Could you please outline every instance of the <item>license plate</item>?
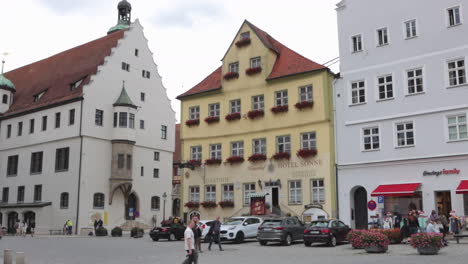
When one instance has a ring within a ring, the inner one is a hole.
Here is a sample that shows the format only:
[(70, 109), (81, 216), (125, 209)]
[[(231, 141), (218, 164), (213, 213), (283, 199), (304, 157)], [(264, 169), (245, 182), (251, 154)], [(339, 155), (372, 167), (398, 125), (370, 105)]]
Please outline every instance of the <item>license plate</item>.
[(273, 229), (271, 228), (264, 228), (265, 231), (271, 231)]
[(310, 234), (318, 234), (321, 232), (319, 231), (310, 231)]

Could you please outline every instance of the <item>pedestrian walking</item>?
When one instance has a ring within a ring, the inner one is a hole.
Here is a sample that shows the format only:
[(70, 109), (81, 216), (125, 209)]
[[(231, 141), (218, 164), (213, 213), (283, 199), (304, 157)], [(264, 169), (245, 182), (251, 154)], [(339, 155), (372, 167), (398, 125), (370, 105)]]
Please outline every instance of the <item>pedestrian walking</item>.
[(24, 238), (26, 236), (27, 230), (27, 226), (26, 221), (22, 220), (24, 221), (22, 222), (20, 227), (21, 229), (21, 234)]
[(19, 236), (20, 234), (20, 222), (18, 219), (15, 223), (14, 227), (15, 231), (15, 236)]
[(431, 214), (429, 219), (432, 221), (436, 221), (440, 218), (439, 217), (435, 210), (432, 210)]
[(96, 218), (94, 221), (93, 227), (94, 225), (94, 233), (96, 236), (96, 231), (98, 227), (98, 221)]
[(184, 245), (186, 253), (186, 258), (183, 263), (184, 264), (190, 264), (192, 263), (197, 264), (198, 262), (198, 256), (197, 252), (195, 248), (195, 239), (193, 229), (195, 225), (193, 221), (190, 221), (184, 233)]
[(199, 219), (198, 216), (194, 216), (192, 219), (193, 223), (194, 221), (194, 226), (193, 230), (195, 239), (195, 248), (197, 251), (198, 252), (202, 253), (201, 244), (201, 240), (202, 232)]
[(213, 241), (218, 244), (220, 252), (221, 251), (223, 251), (221, 244), (220, 234), (221, 222), (219, 221), (220, 217), (218, 216), (215, 221), (213, 221), (210, 227), (208, 234), (211, 237), (210, 242), (208, 248), (208, 250), (211, 250), (211, 248)]
[(417, 214), (415, 211), (411, 211), (408, 218), (409, 234), (410, 238), (411, 236), (412, 235), (418, 233), (419, 227), (420, 227), (418, 219)]
[(72, 235), (73, 225), (72, 221), (71, 220), (67, 220), (66, 225), (65, 223), (66, 230), (66, 234), (71, 235)]
[(35, 228), (36, 225), (34, 221), (33, 220), (30, 224), (30, 232), (32, 238), (34, 236)]

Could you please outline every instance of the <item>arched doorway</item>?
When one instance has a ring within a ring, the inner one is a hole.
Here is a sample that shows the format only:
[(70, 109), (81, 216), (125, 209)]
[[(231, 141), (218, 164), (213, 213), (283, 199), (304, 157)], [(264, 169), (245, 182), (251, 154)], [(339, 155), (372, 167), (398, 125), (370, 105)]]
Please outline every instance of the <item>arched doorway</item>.
[(134, 194), (136, 193), (131, 193), (127, 199), (126, 207), (125, 211), (126, 219), (129, 220), (135, 220), (136, 217), (139, 217), (138, 202), (138, 197)]
[(358, 229), (367, 229), (368, 227), (368, 221), (367, 200), (367, 192), (365, 188), (361, 187), (358, 187), (354, 192), (354, 218), (355, 228)]
[(7, 221), (7, 231), (8, 233), (15, 234), (16, 232), (15, 225), (18, 221), (18, 213), (16, 212), (9, 212), (7, 216), (8, 220)]
[(173, 200), (172, 211), (172, 215), (175, 216), (180, 216), (180, 199), (177, 198)]
[(28, 225), (34, 222), (35, 222), (35, 216), (36, 216), (35, 212), (29, 211), (23, 213), (23, 216), (24, 222), (25, 220)]

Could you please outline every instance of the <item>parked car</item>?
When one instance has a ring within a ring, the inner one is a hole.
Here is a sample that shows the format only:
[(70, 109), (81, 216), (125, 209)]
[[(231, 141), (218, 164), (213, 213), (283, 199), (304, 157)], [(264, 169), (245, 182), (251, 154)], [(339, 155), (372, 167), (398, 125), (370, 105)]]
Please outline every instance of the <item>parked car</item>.
[(256, 238), (257, 236), (258, 228), (264, 220), (258, 217), (233, 217), (224, 222), (221, 226), (220, 236), (221, 240), (234, 241), (238, 243), (243, 242), (247, 238)]
[(350, 229), (349, 227), (342, 222), (338, 220), (315, 220), (317, 221), (312, 221), (310, 226), (304, 231), (304, 242), (305, 246), (311, 246), (312, 243), (317, 242), (322, 242), (334, 247), (339, 242), (346, 241), (346, 237)]
[(257, 238), (261, 246), (267, 245), (268, 242), (280, 242), (284, 245), (291, 245), (293, 241), (302, 240), (304, 235), (305, 225), (295, 217), (283, 217), (279, 218), (275, 218), (265, 219), (263, 223), (258, 227), (258, 231)]
[(210, 241), (210, 236), (208, 236), (208, 233), (212, 223), (213, 223), (214, 220), (200, 220), (199, 223), (200, 221), (202, 231), (202, 235), (201, 238), (204, 243), (205, 241), (205, 243)]
[(151, 230), (149, 234), (153, 241), (157, 241), (162, 238), (163, 239), (167, 239), (170, 241), (176, 240), (180, 240), (184, 238), (184, 232), (186, 228), (183, 224), (178, 223), (176, 224), (170, 224), (164, 225), (160, 227), (156, 227)]

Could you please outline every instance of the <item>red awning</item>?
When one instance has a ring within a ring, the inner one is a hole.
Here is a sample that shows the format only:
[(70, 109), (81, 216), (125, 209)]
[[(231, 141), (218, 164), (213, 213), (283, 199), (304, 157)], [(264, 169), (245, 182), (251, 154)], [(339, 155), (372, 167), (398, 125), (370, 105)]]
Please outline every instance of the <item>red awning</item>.
[(468, 180), (462, 180), (456, 190), (456, 193), (459, 194), (468, 194)]
[(371, 194), (371, 196), (414, 196), (417, 189), (420, 185), (420, 183), (412, 183), (408, 184), (397, 184), (383, 185), (379, 185)]

